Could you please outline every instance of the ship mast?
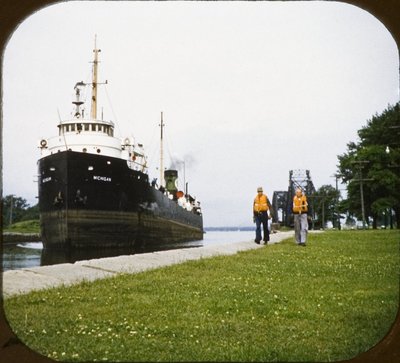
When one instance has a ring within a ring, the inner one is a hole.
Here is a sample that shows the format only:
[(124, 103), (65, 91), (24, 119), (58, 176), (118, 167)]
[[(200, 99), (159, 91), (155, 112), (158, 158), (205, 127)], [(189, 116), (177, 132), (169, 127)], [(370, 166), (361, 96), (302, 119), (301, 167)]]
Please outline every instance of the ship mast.
[(161, 122), (159, 126), (160, 126), (161, 130), (160, 149), (160, 186), (164, 186), (164, 165), (163, 144), (163, 128), (165, 125), (163, 122), (163, 112), (161, 112)]
[(94, 52), (93, 70), (92, 77), (92, 93), (91, 114), (91, 118), (93, 119), (97, 119), (97, 79), (98, 59), (98, 54), (101, 50), (97, 48), (96, 41), (97, 35), (95, 35), (95, 44), (93, 52)]

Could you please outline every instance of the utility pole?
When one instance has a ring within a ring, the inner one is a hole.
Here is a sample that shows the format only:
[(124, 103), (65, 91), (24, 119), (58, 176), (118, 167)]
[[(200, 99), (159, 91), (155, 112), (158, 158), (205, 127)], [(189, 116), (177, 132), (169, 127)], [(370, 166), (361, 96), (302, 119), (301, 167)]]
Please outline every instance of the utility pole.
[(13, 195), (11, 195), (10, 198), (10, 209), (9, 224), (11, 227), (13, 220)]
[(366, 164), (370, 162), (367, 160), (360, 160), (358, 161), (352, 161), (353, 164), (357, 164), (359, 173), (359, 179), (353, 179), (351, 180), (360, 182), (360, 191), (361, 205), (362, 219), (363, 229), (365, 229), (366, 225), (365, 212), (364, 199), (363, 186), (363, 182), (367, 181), (371, 181), (374, 179), (369, 178), (365, 178), (365, 180), (362, 176), (362, 170)]
[(335, 178), (336, 197), (335, 200), (335, 211), (337, 223), (337, 226), (338, 230), (341, 230), (341, 225), (339, 212), (338, 208), (339, 202), (339, 194), (338, 183), (338, 179), (344, 175), (341, 174), (335, 174), (331, 176)]

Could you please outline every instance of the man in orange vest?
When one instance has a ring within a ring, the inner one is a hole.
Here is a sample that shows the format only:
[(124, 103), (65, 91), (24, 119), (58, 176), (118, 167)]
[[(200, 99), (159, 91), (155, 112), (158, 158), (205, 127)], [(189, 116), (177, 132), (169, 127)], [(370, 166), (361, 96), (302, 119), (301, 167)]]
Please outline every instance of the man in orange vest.
[(269, 216), (268, 213), (270, 204), (267, 197), (263, 192), (262, 186), (257, 189), (257, 194), (254, 200), (253, 205), (253, 220), (256, 224), (256, 234), (255, 243), (259, 244), (262, 238), (261, 233), (261, 223), (263, 226), (263, 233), (264, 237), (263, 239), (265, 244), (267, 244), (269, 240), (269, 236), (268, 221)]
[(308, 206), (307, 199), (300, 188), (296, 188), (296, 193), (293, 199), (294, 228), (295, 230), (295, 239), (296, 243), (300, 246), (306, 246), (306, 242), (308, 227), (307, 214), (308, 210)]

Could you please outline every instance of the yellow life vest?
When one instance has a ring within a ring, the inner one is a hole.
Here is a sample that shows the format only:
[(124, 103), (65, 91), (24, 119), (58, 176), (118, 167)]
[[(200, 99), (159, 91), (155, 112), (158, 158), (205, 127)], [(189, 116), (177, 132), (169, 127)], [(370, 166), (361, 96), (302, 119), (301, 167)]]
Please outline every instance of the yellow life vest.
[(254, 200), (253, 209), (254, 212), (263, 212), (268, 211), (269, 207), (268, 206), (268, 199), (266, 195), (264, 194), (260, 195), (262, 196), (257, 195)]
[(293, 199), (293, 212), (297, 214), (304, 213), (308, 211), (308, 206), (307, 199), (305, 195), (303, 195), (299, 197), (295, 195)]

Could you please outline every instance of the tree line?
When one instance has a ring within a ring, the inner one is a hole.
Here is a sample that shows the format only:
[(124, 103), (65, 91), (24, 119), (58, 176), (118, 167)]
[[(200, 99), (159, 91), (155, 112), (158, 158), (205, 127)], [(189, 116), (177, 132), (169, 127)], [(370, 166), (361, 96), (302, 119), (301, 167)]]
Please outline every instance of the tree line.
[(378, 224), (384, 222), (392, 227), (395, 223), (398, 229), (400, 224), (400, 107), (398, 102), (394, 107), (390, 105), (380, 115), (376, 114), (358, 131), (359, 141), (347, 143), (347, 151), (338, 157), (339, 161), (338, 169), (342, 181), (347, 184), (347, 197), (342, 203), (341, 208), (368, 225), (372, 219), (372, 227), (377, 228)]
[(39, 220), (39, 209), (38, 204), (31, 206), (28, 203), (26, 199), (13, 195), (8, 195), (2, 198), (2, 216), (3, 226), (8, 226), (15, 223), (28, 220)]
[[(316, 192), (310, 199), (314, 202), (317, 222), (321, 224), (324, 216), (326, 221), (332, 221), (333, 225), (340, 228), (340, 217), (346, 217), (346, 223), (354, 224), (356, 220), (361, 221), (363, 227), (377, 228), (381, 226), (392, 228), (400, 226), (400, 106), (398, 102), (396, 105), (390, 105), (380, 114), (376, 114), (357, 132), (359, 140), (348, 142), (346, 151), (338, 157), (338, 161), (336, 177), (336, 186), (324, 185), (320, 188)], [(346, 196), (341, 199), (341, 193), (337, 186), (338, 181), (346, 186)]]

